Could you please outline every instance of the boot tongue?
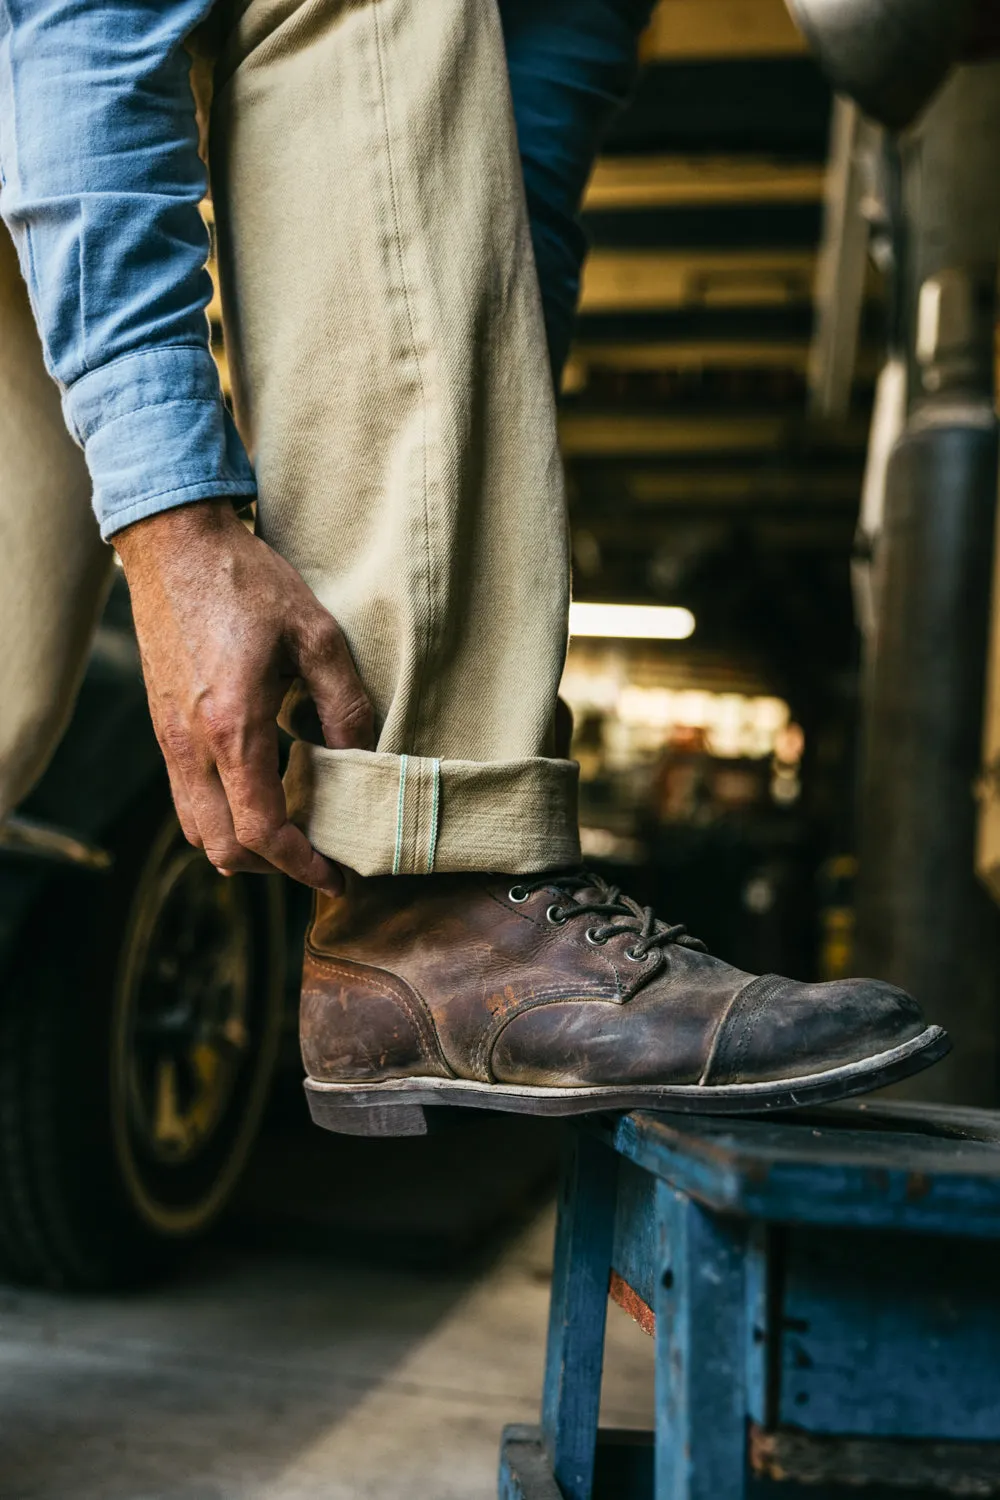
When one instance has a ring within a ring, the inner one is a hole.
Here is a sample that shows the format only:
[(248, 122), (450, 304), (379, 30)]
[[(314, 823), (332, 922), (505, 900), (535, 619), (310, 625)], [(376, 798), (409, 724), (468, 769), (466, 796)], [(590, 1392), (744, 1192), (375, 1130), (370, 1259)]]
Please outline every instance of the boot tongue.
[(594, 885), (583, 884), (573, 888), (572, 892), (574, 900), (581, 904), (600, 903), (606, 900), (606, 893)]
[(607, 900), (608, 888), (595, 883), (593, 875), (587, 871), (578, 871), (557, 877), (559, 886), (569, 894), (578, 904), (602, 903)]

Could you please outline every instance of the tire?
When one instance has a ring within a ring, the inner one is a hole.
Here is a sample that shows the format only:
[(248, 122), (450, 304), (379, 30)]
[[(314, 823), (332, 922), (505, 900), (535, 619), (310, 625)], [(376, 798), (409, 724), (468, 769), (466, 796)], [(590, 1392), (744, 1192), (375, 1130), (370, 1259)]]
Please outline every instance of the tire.
[(27, 926), (0, 1001), (0, 1275), (23, 1282), (75, 1289), (103, 1289), (140, 1285), (165, 1271), (185, 1247), (205, 1233), (231, 1198), (256, 1136), (271, 1082), (282, 1023), (284, 952), (283, 894), (280, 880), (241, 876), (224, 879), (186, 842), (160, 788), (123, 822), (108, 843), (116, 861), (109, 877), (62, 877), (51, 886)]

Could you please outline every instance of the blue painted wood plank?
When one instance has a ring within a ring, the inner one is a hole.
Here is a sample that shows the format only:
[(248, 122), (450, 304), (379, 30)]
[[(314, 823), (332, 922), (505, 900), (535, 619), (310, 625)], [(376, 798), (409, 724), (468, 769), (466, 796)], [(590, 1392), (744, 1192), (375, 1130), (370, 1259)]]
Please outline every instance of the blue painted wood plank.
[(657, 1315), (656, 1348), (656, 1407), (657, 1415), (655, 1500), (744, 1500), (746, 1480), (745, 1228), (737, 1221), (718, 1217), (661, 1182), (657, 1194), (661, 1239), (654, 1307)]
[(996, 1115), (985, 1111), (934, 1111), (933, 1106), (881, 1106), (865, 1112), (845, 1107), (780, 1121), (698, 1119), (646, 1114), (623, 1115), (615, 1126), (593, 1126), (621, 1155), (718, 1211), (767, 1220), (899, 1229), (958, 1236), (1000, 1237), (1000, 1137)]
[(650, 1308), (653, 1304), (659, 1237), (656, 1207), (656, 1179), (647, 1172), (624, 1159), (619, 1166), (615, 1231), (612, 1258), (612, 1267)]
[(598, 1419), (617, 1188), (618, 1158), (594, 1134), (574, 1131), (574, 1148), (561, 1180), (542, 1407), (542, 1429), (551, 1467), (566, 1500), (590, 1500)]
[(751, 1421), (764, 1425), (771, 1425), (772, 1379), (773, 1359), (779, 1357), (780, 1351), (775, 1350), (771, 1318), (775, 1239), (782, 1231), (758, 1221), (749, 1225), (745, 1269), (745, 1289), (746, 1387), (747, 1411)]
[(994, 1246), (978, 1241), (955, 1242), (916, 1236), (789, 1229), (785, 1248), (780, 1316), (781, 1376), (778, 1422), (815, 1433), (1000, 1443), (1000, 1287)]

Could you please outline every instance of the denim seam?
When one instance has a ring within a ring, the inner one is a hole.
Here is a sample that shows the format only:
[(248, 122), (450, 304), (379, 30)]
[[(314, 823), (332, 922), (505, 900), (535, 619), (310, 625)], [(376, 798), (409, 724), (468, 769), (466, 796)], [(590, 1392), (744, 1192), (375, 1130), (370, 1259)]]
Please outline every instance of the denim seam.
[(441, 760), (435, 757), (432, 761), (432, 775), (433, 779), (432, 794), (431, 821), (428, 849), (427, 874), (433, 873), (434, 868), (438, 836), (440, 808), (441, 780)]
[(408, 756), (404, 753), (400, 758), (395, 842), (392, 873), (395, 877), (400, 873), (402, 852)]
[(403, 241), (397, 183), (397, 177), (380, 19), (376, 5), (371, 10), (372, 32), (379, 83), (379, 101), (392, 215), (392, 227), (412, 350), (421, 397), (423, 506), (424, 526), (424, 577), (427, 612), (423, 635), (423, 654), (418, 659), (414, 678), (410, 725), (411, 746), (419, 731), (419, 720), (425, 694), (428, 667), (435, 635), (435, 601), (432, 574), (430, 483), (428, 452), (430, 437), (427, 413), (429, 394), (421, 351)]

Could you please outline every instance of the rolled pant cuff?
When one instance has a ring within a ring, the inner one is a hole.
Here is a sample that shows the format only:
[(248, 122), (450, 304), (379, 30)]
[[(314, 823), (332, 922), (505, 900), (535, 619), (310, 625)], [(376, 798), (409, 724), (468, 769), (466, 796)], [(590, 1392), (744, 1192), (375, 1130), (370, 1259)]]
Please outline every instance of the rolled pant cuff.
[(365, 876), (492, 871), (516, 875), (576, 866), (581, 860), (577, 812), (578, 766), (573, 761), (539, 758), (507, 762), (473, 762), (350, 750), (331, 750), (296, 741), (285, 778), (290, 815), (321, 853)]

